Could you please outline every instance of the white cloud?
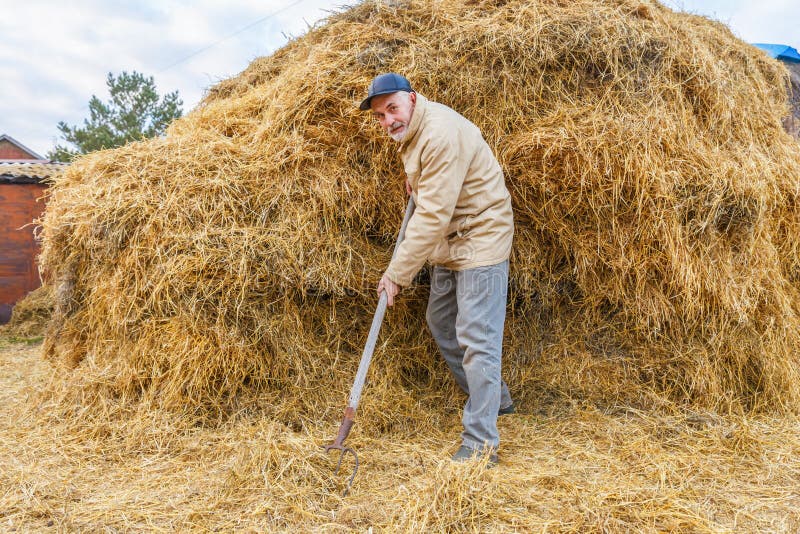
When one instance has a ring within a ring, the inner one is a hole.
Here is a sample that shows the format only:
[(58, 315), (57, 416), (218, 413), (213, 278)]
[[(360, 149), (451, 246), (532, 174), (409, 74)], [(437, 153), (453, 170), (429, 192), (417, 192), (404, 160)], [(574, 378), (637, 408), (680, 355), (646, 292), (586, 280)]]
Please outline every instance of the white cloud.
[(749, 0), (668, 0), (664, 3), (674, 9), (704, 15), (729, 25), (735, 34), (747, 42), (764, 42), (785, 44), (800, 48), (800, 3), (796, 0), (764, 0), (753, 2)]
[[(160, 93), (178, 90), (187, 111), (197, 104), (205, 89), (218, 81), (241, 72), (256, 56), (272, 52), (287, 40), (281, 33), (297, 34), (306, 28), (303, 16), (310, 24), (326, 14), (319, 8), (332, 9), (332, 2), (306, 0), (231, 37), (237, 31), (292, 4), (297, 0), (235, 0), (226, 2), (181, 0), (134, 2), (112, 2), (100, 0), (80, 0), (68, 3), (33, 1), (16, 4), (14, 17), (0, 19), (0, 76), (4, 81), (4, 98), (0, 100), (0, 133), (7, 133), (41, 154), (52, 148), (58, 136), (57, 123), (62, 120), (70, 124), (80, 124), (87, 115), (87, 103), (92, 94), (107, 100), (106, 73), (136, 70), (154, 77)], [(186, 60), (189, 55), (210, 45), (214, 46)]]

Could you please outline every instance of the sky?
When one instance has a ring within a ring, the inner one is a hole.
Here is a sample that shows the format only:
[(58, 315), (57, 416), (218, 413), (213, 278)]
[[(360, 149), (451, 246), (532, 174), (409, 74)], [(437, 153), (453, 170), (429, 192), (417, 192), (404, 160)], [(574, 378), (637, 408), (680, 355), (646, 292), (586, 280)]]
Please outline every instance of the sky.
[[(185, 114), (197, 105), (206, 90), (218, 81), (237, 75), (254, 59), (271, 53), (344, 4), (353, 4), (358, 0), (194, 0), (112, 0), (40, 1), (0, 0), (0, 12), (14, 14), (0, 19), (0, 134), (7, 134), (44, 157), (59, 141), (58, 121), (78, 126), (88, 114), (88, 102), (92, 95), (107, 101), (106, 74), (135, 71), (154, 77), (159, 94), (178, 90)], [(800, 49), (800, 0), (662, 0), (671, 8), (704, 15), (726, 23), (744, 41), (786, 44)]]

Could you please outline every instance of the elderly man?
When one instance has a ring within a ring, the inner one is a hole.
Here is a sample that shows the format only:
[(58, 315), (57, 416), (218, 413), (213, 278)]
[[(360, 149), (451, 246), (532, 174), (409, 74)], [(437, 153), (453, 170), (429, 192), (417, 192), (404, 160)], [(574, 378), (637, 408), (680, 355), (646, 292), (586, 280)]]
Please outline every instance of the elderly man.
[(395, 73), (378, 75), (369, 86), (367, 98), (360, 105), (360, 110), (369, 110), (392, 139), (397, 142), (407, 177), (405, 190), (415, 198), (416, 209), (407, 226), (405, 238), (378, 284), (378, 292), (386, 291), (390, 307), (401, 287), (408, 285), (427, 260), (434, 266), (426, 316), (429, 327), (457, 383), (468, 395), (463, 414), (462, 445), (452, 458), (461, 461), (489, 455), (488, 464), (496, 465), (499, 442), (497, 416), (515, 411), (507, 386), (501, 378), (502, 340), (507, 296), (508, 262), (513, 234), (513, 220), (510, 198), (501, 168), (477, 127), (455, 111), (414, 92), (407, 78)]

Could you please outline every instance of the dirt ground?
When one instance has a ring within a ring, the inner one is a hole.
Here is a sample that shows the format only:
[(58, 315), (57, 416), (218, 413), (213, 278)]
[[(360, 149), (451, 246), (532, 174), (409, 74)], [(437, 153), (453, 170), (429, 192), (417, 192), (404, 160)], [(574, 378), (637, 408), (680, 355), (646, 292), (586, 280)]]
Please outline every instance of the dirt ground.
[(800, 524), (800, 420), (722, 416), (708, 413), (679, 412), (655, 416), (620, 407), (612, 413), (577, 405), (551, 417), (517, 414), (499, 420), (504, 441), (500, 467), (486, 471), (479, 465), (453, 465), (447, 460), (459, 428), (457, 418), (440, 434), (393, 440), (370, 439), (355, 432), (351, 438), (361, 453), (361, 470), (350, 495), (342, 498), (343, 478), (333, 475), (331, 459), (316, 451), (335, 434), (336, 422), (292, 428), (258, 414), (243, 414), (214, 429), (192, 426), (180, 415), (154, 412), (113, 412), (106, 418), (75, 410), (64, 411), (51, 396), (41, 395), (56, 371), (39, 356), (39, 343), (0, 342), (0, 532), (267, 531), (369, 532), (373, 531), (500, 532), (799, 532)]

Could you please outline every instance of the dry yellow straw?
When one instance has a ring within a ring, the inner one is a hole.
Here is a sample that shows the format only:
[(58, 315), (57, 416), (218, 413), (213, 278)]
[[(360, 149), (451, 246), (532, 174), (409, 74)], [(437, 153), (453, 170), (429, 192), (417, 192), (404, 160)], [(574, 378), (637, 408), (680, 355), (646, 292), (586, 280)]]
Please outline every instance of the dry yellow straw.
[[(373, 288), (387, 262), (404, 203), (403, 172), (393, 145), (356, 106), (373, 74), (391, 70), (406, 73), (417, 90), (464, 113), (481, 128), (502, 163), (513, 198), (516, 222), (505, 362), (517, 398), (534, 406), (540, 399), (575, 397), (603, 404), (624, 402), (646, 407), (654, 396), (721, 410), (797, 409), (799, 393), (798, 269), (800, 160), (797, 143), (780, 126), (787, 113), (787, 70), (716, 22), (670, 10), (653, 1), (571, 2), (365, 2), (336, 15), (271, 56), (257, 60), (239, 76), (216, 85), (197, 109), (171, 126), (167, 137), (94, 154), (77, 162), (53, 186), (44, 225), (44, 269), (59, 295), (44, 352), (75, 367), (87, 358), (113, 374), (114, 395), (158, 397), (160, 404), (224, 414), (255, 392), (273, 392), (304, 417), (322, 417), (344, 397), (375, 300)], [(427, 278), (424, 272), (393, 311), (377, 356), (387, 395), (377, 398), (389, 427), (403, 418), (394, 401), (407, 389), (438, 387), (443, 378), (423, 320)]]
[[(4, 528), (84, 530), (429, 531), (437, 532), (798, 531), (798, 408), (799, 394), (800, 146), (781, 126), (788, 113), (786, 69), (709, 19), (673, 12), (655, 1), (421, 1), (364, 2), (343, 11), (235, 77), (211, 88), (199, 108), (172, 125), (166, 137), (86, 156), (54, 182), (43, 224), (43, 265), (56, 302), (42, 350), (55, 365), (51, 372), (34, 354), (2, 353), (9, 400), (0, 419), (0, 521)], [(344, 502), (329, 459), (316, 452), (335, 431), (376, 301), (374, 287), (387, 262), (405, 201), (397, 149), (357, 107), (371, 77), (383, 71), (402, 71), (423, 95), (458, 109), (481, 128), (506, 171), (516, 222), (504, 359), (505, 376), (523, 414), (501, 419), (501, 464), (495, 471), (446, 461), (458, 439), (461, 397), (439, 358), (423, 322), (429, 275), (424, 271), (387, 315), (351, 440), (361, 451), (363, 475)]]

